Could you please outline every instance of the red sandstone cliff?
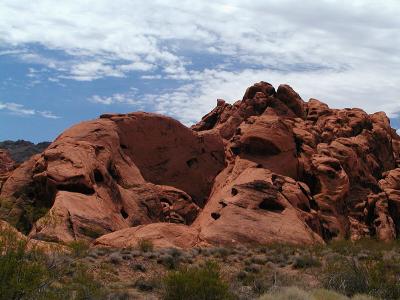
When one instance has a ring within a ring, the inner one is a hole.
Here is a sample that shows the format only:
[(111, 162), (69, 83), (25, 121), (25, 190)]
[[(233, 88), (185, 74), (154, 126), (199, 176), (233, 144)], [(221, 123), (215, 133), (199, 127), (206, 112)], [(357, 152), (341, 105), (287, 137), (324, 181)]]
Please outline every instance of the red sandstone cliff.
[(391, 127), (385, 113), (368, 114), (360, 109), (332, 109), (314, 98), (305, 103), (288, 85), (281, 85), (276, 91), (269, 83), (261, 82), (248, 88), (242, 100), (231, 105), (219, 100), (216, 108), (190, 129), (170, 118), (156, 114), (138, 113), (115, 115), (104, 115), (99, 119), (81, 123), (67, 130), (41, 154), (32, 158), (13, 171), (1, 189), (2, 206), (0, 216), (33, 238), (54, 241), (70, 241), (76, 239), (96, 239), (95, 243), (122, 247), (132, 245), (142, 238), (152, 239), (157, 245), (187, 247), (198, 245), (249, 243), (263, 244), (272, 242), (317, 243), (336, 238), (358, 238), (372, 236), (385, 240), (395, 239), (400, 230), (400, 138)]

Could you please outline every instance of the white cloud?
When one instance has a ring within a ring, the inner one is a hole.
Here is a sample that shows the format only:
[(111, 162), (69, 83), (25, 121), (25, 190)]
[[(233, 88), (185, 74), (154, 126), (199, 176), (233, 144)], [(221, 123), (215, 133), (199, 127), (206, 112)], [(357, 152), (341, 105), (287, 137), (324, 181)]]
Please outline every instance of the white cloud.
[(327, 70), (319, 70), (307, 72), (285, 72), (266, 70), (254, 70), (249, 69), (233, 72), (218, 70), (208, 70), (192, 75), (196, 79), (192, 82), (172, 91), (155, 95), (148, 95), (144, 98), (150, 102), (157, 112), (167, 114), (178, 118), (184, 123), (188, 125), (198, 121), (205, 114), (215, 107), (217, 99), (221, 98), (231, 103), (242, 98), (246, 88), (254, 83), (262, 80), (270, 82), (275, 88), (284, 83), (290, 84), (306, 102), (309, 98), (316, 98), (327, 103), (332, 107), (340, 108), (351, 107), (361, 107), (369, 113), (380, 111), (386, 111), (389, 117), (394, 117), (400, 110), (400, 104), (398, 100), (400, 89), (385, 78), (385, 74), (381, 73), (372, 74), (362, 70), (347, 70), (340, 72), (331, 72)]
[(36, 111), (39, 115), (45, 118), (54, 119), (59, 119), (61, 118), (53, 113), (54, 112), (48, 111)]
[(106, 96), (92, 95), (88, 100), (93, 103), (104, 104), (104, 105), (119, 104), (124, 104), (133, 105), (137, 106), (143, 104), (143, 102), (139, 100), (135, 99), (136, 90), (130, 90), (132, 91), (124, 94), (120, 93), (117, 93), (110, 96)]
[(34, 109), (26, 108), (24, 105), (16, 103), (10, 102), (5, 102), (7, 103), (0, 102), (0, 111), (3, 110), (11, 114), (19, 116), (32, 116), (37, 115), (41, 116), (45, 118), (57, 119), (60, 118), (49, 111), (38, 111)]
[(23, 116), (33, 115), (35, 114), (35, 110), (25, 108), (23, 105), (15, 103), (0, 103), (0, 110), (6, 110), (13, 114)]
[[(181, 73), (191, 59), (181, 52), (181, 49), (226, 54), (239, 61), (254, 62), (260, 65), (277, 67), (299, 63), (316, 64), (327, 67), (350, 66), (365, 59), (399, 62), (398, 53), (400, 49), (399, 22), (400, 4), (395, 0), (380, 2), (369, 0), (348, 2), (344, 0), (330, 1), (261, 0), (251, 1), (202, 1), (195, 4), (191, 1), (155, 1), (149, 2), (120, 0), (112, 1), (68, 1), (62, 3), (46, 0), (32, 2), (20, 0), (4, 0), (0, 5), (0, 41), (10, 45), (24, 45), (30, 43), (39, 43), (51, 49), (63, 50), (75, 57), (86, 57), (85, 62), (73, 61), (72, 71), (78, 80), (93, 78), (87, 73), (94, 71), (93, 79), (99, 76), (120, 76), (122, 72), (134, 70), (149, 71), (156, 65), (168, 73)], [(57, 68), (57, 61), (42, 61)], [(121, 67), (108, 68), (103, 65), (113, 64)], [(102, 60), (102, 65), (92, 65)]]
[(88, 81), (106, 76), (115, 77), (122, 77), (125, 75), (113, 67), (114, 66), (104, 64), (104, 63), (97, 61), (89, 61), (91, 62), (86, 62), (79, 64), (73, 66), (70, 71), (71, 76), (66, 78), (72, 78), (78, 80), (84, 81)]
[[(11, 49), (9, 55), (16, 55), (25, 61), (39, 63), (58, 72), (54, 77), (86, 81), (107, 77), (125, 77), (130, 72), (141, 72), (141, 79), (172, 80), (181, 84), (178, 88), (143, 97), (158, 111), (181, 117), (186, 123), (196, 120), (214, 106), (216, 98), (238, 99), (248, 85), (261, 80), (270, 81), (276, 86), (280, 83), (290, 83), (304, 98), (315, 97), (327, 102), (332, 106), (359, 106), (369, 111), (384, 110), (390, 115), (400, 110), (398, 100), (400, 93), (398, 81), (400, 77), (400, 2), (396, 0), (375, 1), (371, 0), (306, 0), (302, 1), (290, 0), (173, 1), (159, 0), (149, 2), (125, 0), (51, 1), (2, 0), (0, 4), (0, 44)], [(94, 95), (89, 99), (93, 102), (109, 105), (117, 103), (137, 104), (138, 95), (127, 94), (122, 91), (111, 96)], [(37, 43), (51, 50), (60, 50), (67, 54), (68, 58), (50, 58), (28, 50), (29, 43)], [(195, 61), (203, 55), (213, 58), (218, 57), (226, 63), (217, 67), (207, 60), (208, 65), (197, 66)], [(0, 55), (7, 55), (3, 50)]]

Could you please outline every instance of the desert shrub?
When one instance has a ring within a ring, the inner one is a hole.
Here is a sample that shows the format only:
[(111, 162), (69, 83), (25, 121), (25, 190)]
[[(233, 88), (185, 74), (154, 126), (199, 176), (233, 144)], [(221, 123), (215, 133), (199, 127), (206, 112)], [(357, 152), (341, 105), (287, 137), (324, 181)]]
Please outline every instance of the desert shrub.
[(345, 258), (334, 262), (329, 263), (324, 270), (323, 283), (324, 287), (338, 291), (349, 296), (352, 296), (359, 293), (364, 293), (373, 296), (385, 299), (400, 299), (400, 283), (398, 279), (400, 276), (400, 268), (399, 261), (381, 261), (379, 260), (357, 261), (354, 258), (350, 259)]
[(125, 300), (138, 299), (128, 291), (113, 291), (107, 295), (107, 299), (110, 300)]
[(121, 263), (122, 259), (122, 257), (120, 253), (118, 252), (114, 252), (109, 255), (109, 261), (113, 264), (117, 264)]
[(261, 267), (258, 265), (254, 264), (250, 264), (250, 265), (245, 266), (244, 270), (250, 273), (259, 273), (261, 271)]
[(166, 253), (174, 257), (181, 257), (183, 254), (182, 250), (181, 250), (177, 248), (168, 248), (167, 250), (166, 248)]
[(311, 292), (313, 299), (314, 300), (348, 300), (349, 298), (344, 295), (340, 294), (337, 292), (329, 290), (323, 289), (318, 289)]
[(250, 287), (253, 293), (260, 295), (265, 293), (273, 289), (280, 287), (290, 286), (294, 284), (299, 282), (298, 278), (287, 274), (279, 270), (267, 269), (262, 269), (259, 273), (250, 272), (243, 270), (238, 272), (236, 278), (242, 285)]
[(180, 262), (180, 258), (179, 257), (175, 257), (171, 255), (166, 254), (162, 254), (157, 260), (158, 263), (161, 264), (168, 269), (172, 270), (177, 268)]
[(335, 290), (350, 296), (355, 294), (364, 292), (368, 290), (368, 280), (367, 269), (362, 265), (358, 263), (353, 259), (347, 259), (343, 258), (334, 262), (328, 263), (324, 270), (323, 283), (324, 287), (326, 288)]
[(71, 254), (75, 257), (82, 257), (88, 254), (89, 246), (88, 242), (87, 242), (83, 240), (76, 240), (78, 241), (73, 241), (69, 243), (68, 242), (68, 246), (71, 250)]
[(367, 272), (368, 280), (368, 294), (381, 298), (386, 299), (400, 299), (400, 284), (399, 280), (400, 276), (400, 260), (384, 260), (382, 261), (370, 261), (365, 262)]
[(147, 271), (147, 269), (145, 265), (141, 263), (136, 263), (132, 265), (132, 269), (136, 271), (145, 272)]
[[(283, 287), (285, 288), (280, 288), (272, 291), (262, 296), (259, 300), (350, 300), (350, 298), (337, 292), (324, 289), (319, 289), (310, 291), (306, 291), (297, 287)], [(375, 298), (365, 295), (355, 295), (351, 300), (374, 300)]]
[(302, 269), (314, 267), (320, 267), (321, 265), (320, 261), (313, 257), (308, 255), (304, 255), (302, 256), (296, 257), (294, 261), (293, 266), (296, 269)]
[(42, 282), (49, 278), (49, 272), (46, 270), (42, 255), (28, 250), (26, 241), (19, 239), (15, 232), (4, 228), (0, 233), (0, 299), (21, 299), (26, 297), (39, 295)]
[(197, 300), (212, 300), (233, 299), (233, 295), (229, 292), (228, 284), (223, 281), (220, 275), (219, 268), (214, 262), (206, 262), (205, 265), (198, 267), (192, 267), (183, 269), (176, 271), (169, 272), (164, 279), (164, 300), (184, 300), (188, 299)]
[(138, 242), (138, 248), (143, 252), (148, 252), (153, 251), (154, 247), (153, 242), (151, 240), (145, 239), (140, 239)]
[(211, 253), (217, 257), (223, 259), (221, 260), (226, 260), (227, 258), (231, 253), (232, 252), (228, 249), (223, 247), (220, 247), (216, 248), (210, 249)]
[(77, 264), (67, 257), (64, 259), (59, 258), (53, 262), (44, 252), (29, 245), (27, 240), (21, 238), (12, 229), (0, 229), (0, 299), (101, 299), (104, 291), (100, 284), (94, 279), (83, 265)]
[(362, 294), (358, 294), (354, 296), (350, 299), (355, 300), (378, 300), (378, 299), (372, 296)]
[(378, 256), (382, 251), (386, 251), (390, 250), (394, 248), (398, 248), (400, 242), (397, 240), (383, 243), (373, 238), (364, 238), (356, 241), (346, 240), (345, 239), (332, 241), (328, 244), (328, 248), (332, 250), (337, 253), (354, 256), (359, 253), (366, 250), (372, 255)]
[(52, 298), (57, 299), (104, 299), (106, 295), (106, 290), (102, 286), (88, 271), (87, 267), (82, 264), (77, 264), (69, 270), (67, 275), (59, 279), (60, 287), (51, 290)]
[(251, 262), (255, 264), (264, 265), (267, 261), (266, 257), (262, 255), (256, 255), (250, 258)]
[(158, 257), (158, 253), (156, 253), (152, 251), (150, 252), (146, 252), (142, 253), (143, 258), (150, 259), (154, 259)]
[[(321, 300), (350, 300), (350, 298), (337, 292), (325, 289), (321, 289), (306, 291), (297, 287), (291, 286), (293, 287), (287, 287), (275, 289), (267, 293), (260, 297), (260, 300)], [(377, 300), (371, 296), (365, 295), (356, 295), (351, 300)]]
[(267, 256), (266, 259), (266, 261), (276, 264), (282, 267), (286, 266), (286, 265), (290, 264), (290, 259), (289, 255), (282, 253), (284, 254), (279, 253), (275, 253), (277, 254)]
[(314, 300), (310, 294), (305, 291), (300, 289), (296, 287), (285, 287), (287, 288), (282, 288), (268, 293), (259, 298), (261, 299), (259, 300)]
[(166, 249), (166, 253), (158, 257), (157, 262), (167, 268), (171, 270), (173, 269), (177, 269), (181, 262), (184, 257), (183, 253), (180, 249), (174, 248), (168, 248), (170, 249)]
[(154, 290), (160, 287), (160, 280), (157, 278), (151, 278), (139, 277), (134, 284), (134, 287), (141, 291), (145, 292), (149, 292)]

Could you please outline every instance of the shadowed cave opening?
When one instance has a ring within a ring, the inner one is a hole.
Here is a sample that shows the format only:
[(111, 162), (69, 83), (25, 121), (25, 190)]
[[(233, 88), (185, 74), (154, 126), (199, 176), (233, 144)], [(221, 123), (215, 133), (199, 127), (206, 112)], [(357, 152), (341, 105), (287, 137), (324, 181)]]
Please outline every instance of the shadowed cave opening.
[(59, 191), (65, 191), (69, 192), (78, 193), (86, 195), (93, 195), (95, 192), (96, 191), (92, 188), (82, 183), (76, 182), (78, 183), (73, 183), (59, 184), (56, 186)]
[(94, 172), (94, 178), (96, 183), (102, 183), (104, 180), (104, 178), (101, 172), (97, 169), (95, 169)]
[(219, 214), (221, 213), (214, 212), (212, 214), (211, 212), (211, 217), (215, 220), (219, 219), (221, 215)]
[(121, 208), (120, 212), (123, 218), (126, 219), (129, 217), (128, 213), (126, 212), (124, 208)]
[(260, 138), (255, 137), (251, 137), (244, 142), (242, 146), (242, 149), (245, 154), (254, 155), (259, 155), (263, 156), (272, 155), (276, 155), (280, 153), (281, 152), (279, 148), (270, 141)]
[(282, 212), (285, 208), (284, 206), (279, 203), (274, 199), (270, 198), (264, 198), (260, 204), (259, 203), (259, 208), (265, 210), (278, 213)]

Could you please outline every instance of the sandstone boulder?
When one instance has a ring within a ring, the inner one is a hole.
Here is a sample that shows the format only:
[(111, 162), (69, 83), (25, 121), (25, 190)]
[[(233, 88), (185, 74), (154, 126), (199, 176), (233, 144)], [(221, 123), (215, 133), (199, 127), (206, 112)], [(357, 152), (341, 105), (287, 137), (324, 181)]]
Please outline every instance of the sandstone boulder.
[(124, 115), (108, 115), (96, 120), (82, 123), (70, 128), (61, 135), (40, 155), (34, 157), (15, 171), (7, 181), (2, 190), (2, 198), (7, 199), (7, 205), (3, 205), (2, 217), (35, 238), (54, 241), (68, 241), (76, 239), (94, 239), (101, 235), (131, 226), (156, 222), (168, 222), (190, 224), (194, 221), (199, 209), (198, 205), (202, 205), (207, 197), (215, 176), (224, 166), (224, 149), (221, 139), (214, 133), (197, 133), (192, 131), (173, 119), (153, 114), (139, 113)]

